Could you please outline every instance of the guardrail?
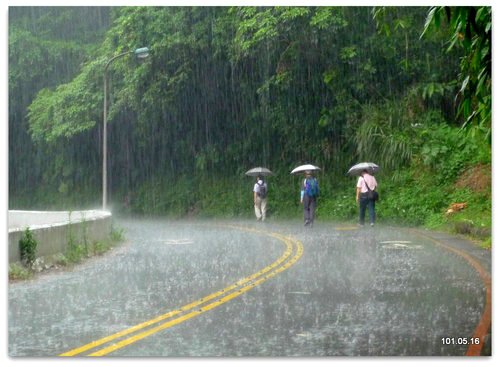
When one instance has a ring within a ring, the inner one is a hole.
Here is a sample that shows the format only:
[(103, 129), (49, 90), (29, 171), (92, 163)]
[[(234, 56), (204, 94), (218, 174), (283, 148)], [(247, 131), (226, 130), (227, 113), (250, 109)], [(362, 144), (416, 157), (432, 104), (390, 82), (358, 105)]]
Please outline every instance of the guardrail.
[(24, 231), (28, 228), (32, 231), (37, 243), (36, 257), (47, 256), (65, 252), (71, 239), (81, 244), (85, 241), (92, 242), (102, 241), (108, 239), (111, 233), (111, 227), (112, 213), (105, 211), (94, 210), (80, 211), (54, 211), (48, 212), (11, 210), (8, 217), (9, 227), (9, 264), (20, 261), (20, 253), (19, 242), (22, 237)]

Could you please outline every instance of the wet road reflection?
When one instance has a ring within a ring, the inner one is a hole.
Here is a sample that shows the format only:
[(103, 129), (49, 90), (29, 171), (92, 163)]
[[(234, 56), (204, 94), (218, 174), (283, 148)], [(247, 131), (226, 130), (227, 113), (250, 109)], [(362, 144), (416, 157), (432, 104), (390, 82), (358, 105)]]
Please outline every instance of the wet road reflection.
[[(315, 228), (306, 230), (297, 223), (275, 223), (231, 222), (237, 226), (252, 227), (267, 233), (278, 233), (303, 244), (303, 254), (285, 270), (222, 305), (112, 352), (110, 356), (279, 356), (464, 355), (468, 345), (447, 345), (442, 342), (443, 337), (471, 337), (481, 317), (485, 302), (484, 284), (474, 268), (464, 259), (407, 230), (381, 227), (364, 229), (320, 223)], [(126, 232), (128, 243), (113, 253), (79, 266), (71, 272), (46, 276), (30, 282), (11, 284), (9, 288), (9, 356), (54, 356), (140, 324), (220, 290), (267, 267), (282, 256), (287, 247), (279, 238), (226, 227), (227, 222), (174, 222), (163, 220), (122, 220), (119, 224)]]

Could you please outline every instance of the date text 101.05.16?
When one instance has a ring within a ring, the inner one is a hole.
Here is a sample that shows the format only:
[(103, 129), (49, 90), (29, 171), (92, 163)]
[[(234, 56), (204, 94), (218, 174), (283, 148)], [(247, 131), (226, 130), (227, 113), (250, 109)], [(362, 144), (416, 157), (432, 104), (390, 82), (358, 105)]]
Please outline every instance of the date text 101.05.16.
[(441, 340), (443, 345), (479, 345), (480, 343), (480, 338), (478, 337), (442, 337)]

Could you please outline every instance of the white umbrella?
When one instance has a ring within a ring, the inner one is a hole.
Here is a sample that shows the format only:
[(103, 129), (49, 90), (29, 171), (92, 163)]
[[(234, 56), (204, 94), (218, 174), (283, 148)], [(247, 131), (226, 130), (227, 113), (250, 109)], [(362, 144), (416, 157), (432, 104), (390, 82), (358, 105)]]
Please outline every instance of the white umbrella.
[(245, 174), (249, 176), (255, 176), (253, 177), (260, 176), (269, 176), (273, 174), (270, 170), (264, 167), (256, 167), (247, 171)]
[(379, 166), (374, 163), (368, 162), (362, 162), (351, 167), (347, 173), (348, 175), (353, 176), (359, 176), (365, 169), (368, 173), (373, 174), (379, 171)]
[(291, 174), (299, 173), (307, 171), (315, 171), (320, 170), (320, 168), (316, 166), (309, 164), (304, 164), (306, 165), (302, 165), (295, 168), (291, 171)]

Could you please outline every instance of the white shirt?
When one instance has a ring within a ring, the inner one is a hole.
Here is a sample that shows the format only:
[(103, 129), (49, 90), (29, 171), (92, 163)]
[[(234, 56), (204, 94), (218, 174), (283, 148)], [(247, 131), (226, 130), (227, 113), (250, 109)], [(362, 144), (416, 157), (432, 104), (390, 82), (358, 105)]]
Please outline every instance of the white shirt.
[(253, 192), (258, 193), (260, 193), (260, 188), (259, 184), (262, 185), (263, 183), (265, 188), (266, 187), (267, 189), (267, 184), (265, 183), (261, 180), (260, 180), (256, 183), (255, 183), (254, 187)]

